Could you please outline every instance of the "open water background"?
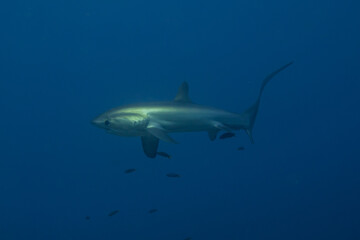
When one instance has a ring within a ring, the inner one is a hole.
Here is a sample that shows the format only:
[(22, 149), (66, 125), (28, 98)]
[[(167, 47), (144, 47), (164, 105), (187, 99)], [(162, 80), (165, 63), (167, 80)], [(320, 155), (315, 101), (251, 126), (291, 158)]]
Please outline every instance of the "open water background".
[[(136, 0), (112, 1), (81, 0), (77, 1), (14, 0), (0, 2), (0, 239), (111, 239), (182, 240), (188, 237), (194, 239), (360, 239), (360, 152), (359, 148), (360, 32), (359, 2), (354, 0), (286, 1), (282, 0), (202, 1), (197, 0), (153, 1)], [(294, 61), (293, 65), (275, 77), (265, 90), (254, 130), (254, 146), (243, 131), (235, 138), (210, 142), (206, 133), (188, 133), (171, 135), (182, 144), (176, 145), (161, 142), (159, 150), (172, 154), (172, 159), (161, 158), (149, 159), (142, 153), (140, 139), (109, 135), (90, 124), (91, 119), (110, 108), (130, 103), (173, 99), (182, 81), (189, 81), (190, 96), (194, 102), (241, 113), (255, 101), (263, 77), (289, 61)], [(182, 175), (177, 179), (166, 178), (168, 171)], [(123, 174), (127, 168), (137, 168), (133, 174)], [(119, 209), (119, 214), (109, 217), (108, 213)], [(152, 208), (159, 209), (155, 214), (147, 213)], [(238, 146), (245, 146), (245, 151), (236, 151)]]

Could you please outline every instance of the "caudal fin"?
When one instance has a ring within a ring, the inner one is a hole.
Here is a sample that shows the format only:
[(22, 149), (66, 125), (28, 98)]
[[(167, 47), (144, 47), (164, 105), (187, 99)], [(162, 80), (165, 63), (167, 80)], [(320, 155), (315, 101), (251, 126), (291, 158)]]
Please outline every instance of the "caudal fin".
[(252, 130), (254, 125), (258, 110), (262, 94), (265, 87), (270, 80), (277, 74), (285, 69), (290, 66), (293, 62), (289, 62), (291, 63), (286, 64), (270, 74), (263, 80), (260, 90), (257, 100), (251, 107), (246, 110), (243, 114), (244, 117), (247, 118), (248, 125), (245, 128), (246, 133), (247, 133), (250, 138), (251, 142), (254, 143), (254, 141), (252, 135)]

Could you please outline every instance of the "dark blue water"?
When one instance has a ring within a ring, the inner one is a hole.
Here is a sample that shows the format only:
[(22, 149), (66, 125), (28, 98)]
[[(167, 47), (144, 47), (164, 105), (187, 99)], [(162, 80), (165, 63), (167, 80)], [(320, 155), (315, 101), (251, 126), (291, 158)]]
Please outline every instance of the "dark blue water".
[[(212, 1), (47, 1), (43, 0), (25, 1), (13, 0), (0, 3), (0, 147), (0, 239), (167, 239), (182, 240), (188, 237), (197, 239), (360, 239), (360, 156), (359, 149), (360, 31), (359, 2), (350, 0), (305, 1)], [(171, 135), (181, 144), (160, 143), (159, 150), (169, 153), (173, 159), (160, 158), (152, 159), (144, 157), (139, 138), (125, 138), (108, 134), (90, 124), (92, 118), (108, 109), (127, 103), (173, 99), (181, 82), (189, 81), (190, 96), (194, 102), (241, 113), (255, 101), (262, 79), (268, 74), (289, 61), (294, 61), (293, 65), (274, 78), (265, 89), (254, 131), (254, 145), (243, 131), (234, 138), (210, 142), (206, 133), (188, 133)], [(168, 172), (180, 174), (181, 178), (167, 178)], [(128, 168), (136, 168), (135, 173), (123, 174)], [(118, 210), (117, 215), (107, 216), (112, 210)], [(149, 215), (150, 208), (159, 210)], [(242, 145), (246, 150), (236, 151)]]

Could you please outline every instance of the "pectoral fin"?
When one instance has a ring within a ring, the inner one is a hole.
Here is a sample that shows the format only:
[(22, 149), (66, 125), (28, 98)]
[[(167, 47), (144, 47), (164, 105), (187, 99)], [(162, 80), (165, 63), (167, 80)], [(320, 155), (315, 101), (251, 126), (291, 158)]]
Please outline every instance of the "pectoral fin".
[(173, 143), (177, 143), (174, 139), (169, 136), (163, 129), (154, 127), (148, 127), (147, 129), (148, 133), (149, 133), (159, 139), (166, 142)]
[(147, 132), (159, 139), (166, 142), (173, 143), (177, 143), (176, 141), (169, 136), (165, 130), (159, 123), (155, 121), (151, 121), (148, 125), (147, 128)]
[(159, 143), (159, 139), (154, 136), (150, 134), (148, 134), (146, 135), (141, 137), (142, 144), (143, 150), (146, 156), (150, 158), (155, 158), (157, 154), (158, 145)]

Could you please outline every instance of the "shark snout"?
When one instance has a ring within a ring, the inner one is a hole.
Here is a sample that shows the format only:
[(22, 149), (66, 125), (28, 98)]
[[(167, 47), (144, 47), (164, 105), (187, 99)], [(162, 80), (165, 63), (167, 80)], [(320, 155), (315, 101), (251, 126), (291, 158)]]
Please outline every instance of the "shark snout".
[(104, 124), (104, 120), (102, 118), (98, 117), (94, 118), (93, 121), (92, 119), (90, 123), (98, 127), (102, 127)]
[(95, 119), (94, 119), (90, 121), (91, 124), (96, 125), (96, 123)]

